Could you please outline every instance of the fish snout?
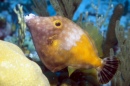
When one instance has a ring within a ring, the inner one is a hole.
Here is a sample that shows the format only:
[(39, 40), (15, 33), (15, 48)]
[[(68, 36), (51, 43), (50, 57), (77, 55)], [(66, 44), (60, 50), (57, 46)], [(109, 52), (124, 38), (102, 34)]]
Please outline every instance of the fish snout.
[(30, 30), (35, 29), (33, 30), (43, 31), (44, 32), (45, 30), (45, 33), (48, 29), (48, 31), (54, 28), (53, 27), (53, 26), (50, 18), (44, 17), (40, 17), (33, 14), (28, 14), (30, 15), (26, 15), (24, 18), (26, 23)]

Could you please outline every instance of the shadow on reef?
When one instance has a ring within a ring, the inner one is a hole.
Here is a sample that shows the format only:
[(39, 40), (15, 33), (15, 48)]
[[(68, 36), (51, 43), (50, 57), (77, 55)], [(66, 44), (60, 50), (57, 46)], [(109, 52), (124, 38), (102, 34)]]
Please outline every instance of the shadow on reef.
[(95, 75), (83, 72), (81, 70), (77, 70), (75, 71), (69, 76), (68, 70), (69, 69), (65, 68), (59, 71), (54, 73), (49, 70), (45, 67), (41, 61), (40, 62), (36, 62), (41, 68), (43, 72), (50, 82), (51, 86), (100, 86), (100, 85), (95, 77), (96, 77)]

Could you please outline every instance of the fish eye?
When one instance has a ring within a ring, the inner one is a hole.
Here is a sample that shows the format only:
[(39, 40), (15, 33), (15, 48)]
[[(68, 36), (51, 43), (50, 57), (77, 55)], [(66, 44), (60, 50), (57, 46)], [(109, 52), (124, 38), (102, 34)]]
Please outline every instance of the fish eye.
[(62, 26), (62, 22), (60, 20), (56, 20), (53, 22), (55, 27), (57, 28), (61, 28)]

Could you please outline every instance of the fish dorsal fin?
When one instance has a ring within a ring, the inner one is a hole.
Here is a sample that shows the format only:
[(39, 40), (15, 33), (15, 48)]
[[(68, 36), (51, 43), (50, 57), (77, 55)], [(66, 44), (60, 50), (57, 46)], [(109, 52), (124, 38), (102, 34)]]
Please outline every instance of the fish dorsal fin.
[(87, 31), (84, 30), (84, 31), (87, 36), (88, 37), (89, 37), (90, 42), (91, 42), (96, 54), (98, 55), (98, 51), (93, 40), (90, 35), (89, 35)]

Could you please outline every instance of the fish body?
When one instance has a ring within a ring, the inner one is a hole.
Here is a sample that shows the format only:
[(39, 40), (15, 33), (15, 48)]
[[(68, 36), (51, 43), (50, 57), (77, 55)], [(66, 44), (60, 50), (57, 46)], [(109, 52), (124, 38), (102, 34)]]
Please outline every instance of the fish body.
[[(116, 71), (118, 66), (118, 59), (114, 58), (107, 58), (103, 59), (99, 58), (97, 50), (94, 44), (94, 43), (90, 37), (87, 32), (83, 31), (84, 30), (70, 20), (64, 17), (59, 16), (49, 17), (41, 17), (30, 14), (29, 16), (25, 16), (25, 20), (31, 32), (36, 49), (40, 58), (47, 68), (53, 72), (59, 71), (60, 70), (68, 66), (74, 67), (77, 68), (87, 68), (85, 69), (92, 68), (96, 68), (97, 70), (98, 76), (100, 77), (99, 80), (101, 83), (105, 83), (109, 81), (112, 78)], [(114, 73), (112, 70), (111, 76), (105, 78), (101, 76), (106, 76), (108, 74), (104, 75), (102, 74), (102, 70), (104, 72), (103, 68), (107, 70), (113, 66), (114, 64)], [(104, 65), (108, 64), (109, 67), (107, 67)]]

